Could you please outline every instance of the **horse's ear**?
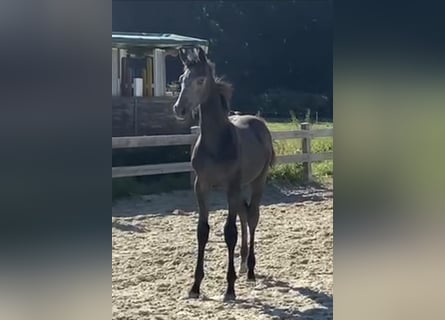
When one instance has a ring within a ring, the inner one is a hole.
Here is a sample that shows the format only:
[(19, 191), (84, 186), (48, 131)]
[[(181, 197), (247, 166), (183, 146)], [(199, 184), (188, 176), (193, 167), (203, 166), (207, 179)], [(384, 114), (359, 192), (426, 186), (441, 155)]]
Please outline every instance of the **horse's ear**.
[(198, 49), (198, 53), (199, 61), (202, 62), (207, 62), (206, 54), (204, 50), (200, 47)]
[(179, 57), (181, 61), (184, 65), (188, 65), (187, 64), (188, 59), (186, 49), (182, 48), (180, 48), (179, 51)]

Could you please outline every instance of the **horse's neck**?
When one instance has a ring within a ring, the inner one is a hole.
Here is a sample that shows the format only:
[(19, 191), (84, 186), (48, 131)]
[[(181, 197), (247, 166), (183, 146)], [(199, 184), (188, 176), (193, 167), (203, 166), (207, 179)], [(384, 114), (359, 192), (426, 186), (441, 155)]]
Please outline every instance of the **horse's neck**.
[(213, 150), (218, 148), (220, 139), (224, 134), (229, 126), (229, 122), (227, 113), (222, 106), (221, 102), (222, 103), (220, 94), (216, 87), (214, 88), (207, 101), (201, 104), (200, 111), (200, 117), (201, 139), (202, 143), (204, 143), (209, 150)]

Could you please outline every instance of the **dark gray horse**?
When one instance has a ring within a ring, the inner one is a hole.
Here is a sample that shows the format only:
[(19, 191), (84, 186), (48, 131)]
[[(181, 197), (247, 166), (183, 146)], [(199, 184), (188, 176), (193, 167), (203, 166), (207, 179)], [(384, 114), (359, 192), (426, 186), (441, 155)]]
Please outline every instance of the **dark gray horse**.
[[(228, 267), (227, 276), (228, 286), (225, 295), (226, 300), (235, 299), (234, 283), (237, 278), (234, 267), (234, 251), (237, 240), (236, 216), (240, 218), (242, 236), (240, 273), (247, 271), (248, 280), (255, 281), (255, 264), (254, 241), (255, 231), (259, 218), (259, 207), (265, 185), (267, 173), (275, 158), (271, 135), (264, 121), (258, 117), (247, 115), (228, 117), (232, 89), (231, 85), (215, 77), (214, 65), (207, 60), (205, 52), (201, 49), (181, 49), (179, 55), (184, 65), (184, 72), (180, 77), (181, 91), (173, 108), (177, 118), (184, 118), (199, 107), (199, 114), (201, 132), (194, 148), (191, 161), (196, 174), (194, 187), (199, 209), (199, 218), (197, 234), (198, 242), (198, 254), (193, 286), (189, 293), (189, 297), (199, 297), (200, 287), (204, 274), (203, 262), (205, 249), (209, 233), (207, 196), (212, 187), (217, 186), (226, 189), (228, 202), (228, 215), (224, 230), (225, 241), (228, 248)], [(247, 249), (247, 225), (250, 232), (250, 245)], [(249, 197), (243, 196), (247, 189)]]

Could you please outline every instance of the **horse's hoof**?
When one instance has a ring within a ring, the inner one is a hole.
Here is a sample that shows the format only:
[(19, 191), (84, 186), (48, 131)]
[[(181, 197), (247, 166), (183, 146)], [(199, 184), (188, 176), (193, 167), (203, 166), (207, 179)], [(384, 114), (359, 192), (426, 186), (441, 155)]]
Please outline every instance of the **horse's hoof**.
[(247, 271), (247, 265), (244, 263), (243, 262), (240, 266), (239, 272), (240, 274), (248, 272)]
[(224, 296), (224, 300), (223, 298), (224, 302), (226, 302), (235, 301), (236, 297), (237, 296), (233, 293), (229, 294), (227, 292)]
[(192, 291), (190, 291), (188, 295), (188, 298), (192, 299), (196, 299), (199, 298), (199, 293)]
[(254, 283), (256, 282), (256, 278), (254, 274), (248, 274), (247, 279), (248, 282), (252, 282)]

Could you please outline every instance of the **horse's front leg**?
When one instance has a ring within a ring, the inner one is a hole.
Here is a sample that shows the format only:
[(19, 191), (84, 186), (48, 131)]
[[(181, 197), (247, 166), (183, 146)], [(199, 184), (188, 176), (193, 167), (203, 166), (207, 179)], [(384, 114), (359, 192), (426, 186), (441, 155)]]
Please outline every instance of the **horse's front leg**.
[(208, 241), (209, 231), (208, 217), (207, 196), (208, 191), (199, 180), (199, 177), (196, 177), (194, 187), (196, 197), (199, 209), (199, 218), (197, 231), (198, 247), (198, 254), (195, 272), (194, 277), (194, 282), (192, 287), (189, 293), (189, 297), (194, 298), (198, 298), (200, 294), (200, 286), (202, 281), (204, 277), (204, 255), (205, 247)]

